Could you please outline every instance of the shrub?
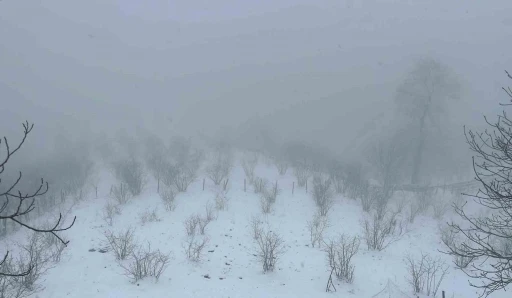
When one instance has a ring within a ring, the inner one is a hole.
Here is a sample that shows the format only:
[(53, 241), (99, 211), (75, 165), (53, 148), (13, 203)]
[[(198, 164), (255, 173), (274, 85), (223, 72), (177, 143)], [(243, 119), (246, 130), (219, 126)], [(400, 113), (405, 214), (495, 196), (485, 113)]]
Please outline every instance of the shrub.
[(118, 179), (127, 186), (128, 189), (133, 196), (137, 196), (141, 194), (147, 182), (147, 180), (142, 163), (133, 158), (132, 159), (124, 160), (118, 162), (114, 164), (114, 173), (117, 178)]
[(443, 200), (439, 198), (435, 200), (434, 200), (432, 205), (433, 209), (434, 218), (439, 220), (442, 219), (449, 208), (450, 207), (449, 203), (448, 203)]
[(264, 214), (268, 214), (272, 212), (272, 208), (273, 206), (272, 201), (271, 201), (265, 197), (261, 197), (260, 199), (260, 203), (261, 209)]
[(119, 205), (117, 205), (111, 202), (109, 202), (104, 206), (103, 211), (103, 218), (108, 225), (111, 226), (113, 225), (113, 221), (115, 216), (121, 214), (121, 209), (120, 211)]
[(364, 233), (364, 237), (369, 250), (376, 250), (380, 251), (384, 249), (392, 243), (398, 241), (405, 232), (405, 228), (402, 223), (397, 217), (395, 213), (388, 213), (381, 218), (376, 214), (366, 219), (362, 222)]
[(62, 242), (51, 234), (49, 233), (45, 233), (44, 232), (42, 241), (44, 242), (44, 246), (45, 246), (47, 250), (47, 254), (54, 263), (56, 263), (60, 262), (61, 258), (63, 252), (66, 247)]
[(217, 215), (214, 208), (213, 207), (210, 203), (207, 203), (205, 207), (205, 219), (208, 221), (212, 221), (217, 219)]
[(358, 237), (349, 237), (345, 235), (340, 235), (337, 240), (331, 240), (325, 243), (326, 247), (324, 250), (327, 254), (327, 258), (330, 269), (334, 273), (338, 280), (343, 281), (349, 283), (353, 282), (355, 266), (351, 262), (353, 257), (357, 254), (360, 245), (360, 241)]
[(258, 155), (256, 154), (252, 154), (252, 155), (244, 157), (241, 162), (245, 175), (249, 181), (253, 181), (254, 180), (255, 170), (256, 167), (258, 162)]
[(255, 177), (254, 180), (254, 192), (257, 194), (263, 194), (266, 189), (268, 182), (266, 179)]
[(188, 236), (194, 236), (196, 233), (197, 228), (200, 223), (201, 219), (200, 216), (196, 215), (191, 215), (185, 220), (184, 225)]
[(228, 207), (229, 200), (227, 197), (225, 192), (220, 192), (216, 195), (215, 200), (215, 208), (218, 210), (226, 210)]
[(151, 210), (148, 209), (139, 213), (139, 218), (142, 225), (144, 225), (149, 222), (158, 222), (161, 220), (158, 215), (157, 210), (156, 208)]
[(163, 173), (163, 183), (169, 188), (173, 186), (177, 191), (182, 192), (186, 192), (191, 183), (195, 181), (196, 177), (196, 173), (197, 169), (195, 167), (191, 167), (186, 165), (168, 165), (168, 166)]
[(313, 180), (313, 186), (312, 195), (321, 216), (326, 216), (328, 212), (332, 207), (334, 203), (333, 198), (333, 193), (331, 185), (331, 180), (324, 178), (320, 176), (315, 176)]
[(307, 222), (307, 227), (310, 234), (310, 241), (313, 248), (316, 245), (320, 246), (323, 241), (323, 236), (324, 232), (330, 225), (327, 217), (322, 215), (321, 213), (316, 213), (313, 218), (312, 220)]
[(299, 187), (303, 187), (306, 185), (307, 181), (311, 175), (311, 171), (309, 167), (307, 165), (301, 164), (297, 164), (295, 167), (295, 175), (297, 179), (297, 183)]
[(201, 218), (199, 218), (198, 225), (200, 234), (202, 235), (206, 235), (205, 234), (206, 229), (207, 225), (212, 221), (205, 217)]
[(263, 226), (263, 222), (259, 217), (255, 216), (252, 216), (250, 223), (251, 233), (254, 240), (257, 240), (261, 235), (263, 231), (262, 224)]
[(421, 253), (421, 258), (418, 259), (408, 256), (405, 261), (407, 268), (409, 277), (409, 281), (415, 293), (423, 293), (429, 296), (436, 297), (440, 285), (448, 270), (448, 266), (438, 258), (434, 259), (429, 255)]
[(468, 243), (464, 242), (460, 243), (459, 239), (458, 239), (456, 231), (449, 226), (443, 226), (440, 230), (442, 242), (448, 247), (454, 247), (455, 251), (460, 252), (457, 254), (453, 253), (453, 261), (456, 267), (460, 269), (465, 269), (475, 258), (470, 252), (470, 247)]
[(407, 204), (407, 199), (404, 192), (402, 192), (402, 194), (396, 199), (395, 203), (396, 213), (401, 214), (406, 206)]
[(109, 248), (113, 251), (115, 256), (117, 260), (124, 260), (135, 251), (136, 245), (134, 235), (135, 230), (131, 228), (127, 228), (127, 229), (116, 234), (109, 230), (106, 231), (104, 235), (105, 235)]
[(111, 186), (110, 196), (119, 204), (117, 205), (123, 205), (127, 203), (131, 200), (132, 196), (127, 187), (122, 183), (120, 183), (119, 186)]
[(272, 204), (276, 202), (277, 195), (279, 194), (280, 190), (279, 191), (277, 180), (275, 184), (271, 189), (264, 189), (262, 194), (265, 199)]
[(285, 175), (288, 169), (289, 165), (287, 161), (280, 159), (275, 158), (274, 161), (276, 167), (279, 174), (280, 176)]
[(227, 179), (231, 170), (232, 166), (232, 157), (228, 154), (223, 154), (219, 153), (216, 158), (206, 169), (207, 174), (209, 178), (213, 181), (215, 185), (220, 185), (223, 180)]
[(200, 239), (196, 238), (197, 237), (193, 235), (188, 237), (187, 238), (183, 245), (184, 251), (187, 259), (194, 262), (199, 262), (202, 258), (204, 250), (204, 249), (209, 242), (209, 238), (204, 236)]
[(413, 223), (417, 215), (420, 213), (421, 209), (417, 201), (413, 201), (409, 206), (408, 215), (408, 219), (409, 223)]
[(331, 165), (328, 169), (329, 177), (329, 178), (332, 182), (335, 192), (340, 194), (344, 192), (345, 191), (344, 178), (344, 174), (342, 166), (339, 162), (335, 161), (333, 161)]
[(44, 240), (44, 234), (35, 232), (29, 236), (26, 244), (19, 245), (21, 253), (17, 260), (17, 264), (16, 266), (20, 272), (27, 272), (27, 274), (22, 276), (18, 279), (19, 286), (23, 288), (25, 293), (35, 293), (43, 288), (37, 283), (41, 276), (50, 268), (49, 263), (52, 257), (48, 252), (46, 244)]
[(256, 240), (258, 251), (257, 255), (262, 265), (263, 272), (270, 272), (274, 271), (276, 265), (278, 260), (284, 253), (284, 241), (281, 236), (270, 230), (263, 230), (260, 234)]
[(419, 190), (416, 194), (416, 200), (418, 204), (419, 212), (424, 214), (425, 213), (426, 213), (433, 202), (433, 188), (427, 187), (422, 188), (424, 189)]
[(133, 252), (130, 256), (129, 263), (125, 265), (125, 264), (120, 263), (120, 265), (124, 270), (126, 275), (135, 283), (147, 277), (153, 277), (157, 283), (161, 275), (166, 269), (170, 261), (170, 254), (164, 254), (158, 250), (152, 250), (148, 242), (148, 248), (144, 250), (141, 248), (139, 248)]
[(171, 188), (167, 188), (160, 193), (160, 197), (162, 200), (164, 204), (166, 212), (167, 211), (174, 211), (176, 207), (175, 196), (176, 198), (176, 192)]

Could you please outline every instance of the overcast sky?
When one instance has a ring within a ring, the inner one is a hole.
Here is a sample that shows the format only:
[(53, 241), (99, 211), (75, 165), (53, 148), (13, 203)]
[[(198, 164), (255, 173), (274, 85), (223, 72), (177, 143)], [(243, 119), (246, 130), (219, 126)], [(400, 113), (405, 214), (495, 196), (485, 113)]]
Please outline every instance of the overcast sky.
[(288, 111), (312, 101), (330, 102), (326, 107), (330, 112), (328, 121), (319, 113), (304, 120), (311, 129), (305, 135), (317, 135), (321, 126), (309, 126), (316, 118), (339, 126), (340, 135), (352, 136), (358, 129), (349, 123), (363, 124), (385, 110), (397, 86), (417, 59), (430, 56), (450, 66), (465, 84), (460, 121), (480, 121), (483, 113), (500, 111), (496, 104), (505, 99), (500, 89), (507, 81), (502, 70), (512, 68), (512, 0), (467, 1), (451, 0), (330, 0), (323, 1), (287, 0), (236, 1), (232, 0), (203, 1), (131, 0), (98, 0), (80, 1), (58, 0), (5, 0), (0, 2), (0, 124), (2, 135), (19, 127), (17, 123), (25, 119), (36, 122), (43, 136), (58, 130), (71, 131), (77, 128), (96, 131), (139, 126), (163, 133), (170, 131), (214, 131), (220, 126), (237, 125), (253, 117)]

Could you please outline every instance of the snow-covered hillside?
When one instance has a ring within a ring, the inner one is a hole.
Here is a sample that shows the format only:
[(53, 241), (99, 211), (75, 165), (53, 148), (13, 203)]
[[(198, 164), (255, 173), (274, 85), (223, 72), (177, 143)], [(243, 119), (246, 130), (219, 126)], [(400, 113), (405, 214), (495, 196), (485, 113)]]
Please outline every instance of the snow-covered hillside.
[[(121, 208), (121, 214), (114, 216), (112, 227), (104, 220), (103, 209), (109, 198), (110, 186), (116, 182), (108, 171), (102, 171), (97, 200), (92, 193), (89, 198), (75, 206), (70, 213), (77, 216), (76, 226), (63, 234), (71, 241), (60, 261), (41, 278), (42, 290), (33, 296), (42, 298), (73, 297), (85, 298), (102, 297), (224, 297), (239, 298), (302, 297), (373, 297), (387, 286), (389, 281), (410, 297), (415, 297), (408, 282), (407, 268), (404, 260), (407, 255), (418, 256), (422, 251), (444, 259), (449, 266), (449, 271), (439, 289), (446, 291), (446, 297), (463, 298), (478, 297), (477, 291), (468, 285), (467, 278), (461, 271), (454, 268), (450, 257), (437, 251), (443, 249), (438, 228), (439, 222), (427, 214), (418, 216), (402, 237), (382, 251), (369, 251), (362, 239), (359, 251), (354, 258), (355, 271), (353, 285), (334, 281), (337, 292), (325, 292), (329, 271), (325, 252), (320, 248), (311, 246), (307, 222), (312, 219), (316, 211), (315, 203), (305, 188), (296, 187), (292, 195), (292, 189), (295, 178), (291, 169), (284, 175), (279, 175), (274, 164), (260, 160), (256, 168), (256, 176), (277, 182), (280, 192), (270, 214), (262, 214), (259, 195), (255, 194), (252, 186), (248, 184), (244, 193), (244, 171), (238, 162), (230, 174), (227, 209), (218, 211), (217, 218), (207, 226), (205, 236), (209, 241), (199, 262), (190, 261), (186, 259), (184, 244), (187, 238), (184, 222), (191, 214), (204, 214), (208, 204), (215, 207), (215, 199), (221, 187), (216, 187), (208, 178), (203, 192), (203, 177), (207, 177), (203, 171), (185, 193), (179, 193), (176, 197), (176, 210), (167, 212), (156, 190), (156, 181), (150, 180), (142, 195), (134, 198)], [(112, 252), (99, 252), (108, 246), (104, 234), (108, 230), (115, 232), (125, 230), (129, 227), (135, 228), (135, 237), (140, 244), (150, 243), (152, 248), (171, 255), (169, 265), (158, 281), (148, 278), (132, 284)], [(361, 223), (365, 215), (359, 201), (336, 195), (334, 207), (327, 213), (331, 224), (323, 238), (328, 239), (342, 233), (352, 236), (363, 236)], [(251, 230), (251, 218), (260, 217), (266, 226), (283, 237), (285, 248), (274, 272), (263, 273), (261, 264), (255, 256), (258, 252)], [(142, 212), (155, 209), (160, 221), (141, 223), (139, 218)], [(497, 298), (510, 297), (501, 291), (491, 296)], [(19, 233), (6, 240), (16, 240)]]

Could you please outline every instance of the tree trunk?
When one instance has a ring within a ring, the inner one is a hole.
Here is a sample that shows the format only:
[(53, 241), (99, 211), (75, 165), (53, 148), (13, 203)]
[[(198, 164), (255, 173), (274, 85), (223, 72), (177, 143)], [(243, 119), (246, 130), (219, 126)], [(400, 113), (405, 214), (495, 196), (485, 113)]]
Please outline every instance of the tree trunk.
[(411, 178), (411, 184), (418, 184), (419, 182), (420, 173), (422, 162), (422, 158), (424, 149), (425, 139), (425, 134), (424, 129), (426, 116), (429, 108), (425, 108), (424, 112), (421, 118), (420, 119), (420, 123), (419, 138), (418, 145), (415, 156), (414, 155), (413, 166), (413, 170)]

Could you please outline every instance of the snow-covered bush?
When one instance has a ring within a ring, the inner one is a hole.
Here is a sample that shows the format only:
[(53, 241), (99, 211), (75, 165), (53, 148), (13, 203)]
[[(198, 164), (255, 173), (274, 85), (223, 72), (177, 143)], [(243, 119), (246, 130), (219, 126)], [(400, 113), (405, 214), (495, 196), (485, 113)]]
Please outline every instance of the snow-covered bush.
[(313, 179), (313, 184), (312, 195), (319, 212), (321, 216), (326, 216), (328, 212), (332, 207), (334, 203), (333, 198), (334, 193), (332, 187), (331, 180), (326, 178), (319, 175), (316, 175)]
[(427, 254), (422, 253), (420, 258), (413, 258), (412, 256), (408, 256), (405, 260), (409, 276), (408, 280), (415, 293), (422, 293), (432, 297), (436, 297), (439, 287), (445, 276), (448, 270), (448, 266), (439, 258), (434, 258)]
[(201, 219), (199, 215), (192, 215), (188, 217), (184, 222), (185, 229), (188, 236), (193, 236), (196, 234), (197, 228), (200, 223)]
[(194, 235), (187, 237), (183, 245), (183, 248), (187, 259), (194, 262), (198, 262), (201, 260), (206, 246), (209, 242), (209, 238), (205, 236), (199, 237), (197, 237)]
[(139, 219), (141, 224), (144, 225), (147, 223), (152, 222), (156, 222), (161, 221), (160, 217), (158, 215), (157, 208), (155, 208), (151, 210), (147, 209), (139, 213)]
[(282, 237), (278, 234), (270, 230), (262, 230), (257, 239), (256, 240), (258, 250), (257, 255), (262, 265), (263, 272), (269, 272), (274, 271), (276, 265), (278, 260), (285, 253), (284, 246), (284, 241)]
[(117, 179), (127, 186), (128, 189), (133, 196), (137, 196), (141, 194), (145, 187), (147, 182), (147, 178), (142, 163), (133, 158), (131, 159), (121, 160), (114, 163), (114, 173)]
[(167, 211), (174, 211), (176, 207), (176, 203), (175, 200), (176, 196), (176, 192), (171, 188), (166, 188), (166, 189), (160, 192), (160, 197), (163, 203), (166, 210)]
[(206, 171), (208, 176), (212, 181), (216, 185), (220, 185), (222, 181), (228, 178), (231, 170), (233, 166), (233, 160), (231, 152), (218, 152), (214, 160), (207, 166)]
[(127, 229), (116, 234), (108, 229), (104, 234), (106, 238), (109, 247), (113, 252), (117, 260), (124, 260), (133, 253), (137, 245), (136, 244), (134, 236), (135, 230), (132, 228), (127, 228)]
[(309, 166), (302, 164), (298, 164), (296, 165), (295, 166), (294, 171), (297, 181), (298, 186), (300, 187), (304, 187), (306, 184), (311, 175), (311, 170), (309, 167)]
[(111, 186), (110, 196), (116, 201), (118, 205), (123, 205), (127, 203), (131, 200), (132, 196), (125, 184), (121, 183), (118, 185)]
[(349, 283), (353, 282), (355, 266), (352, 263), (352, 259), (357, 253), (359, 249), (360, 243), (359, 237), (350, 237), (342, 234), (335, 240), (330, 240), (326, 242), (324, 251), (327, 253), (327, 259), (330, 270), (334, 273), (338, 280)]
[(392, 243), (399, 240), (406, 231), (402, 221), (398, 218), (396, 213), (387, 213), (385, 216), (379, 217), (376, 213), (366, 218), (362, 223), (365, 241), (369, 250), (375, 250), (380, 251), (384, 249)]
[(161, 275), (166, 269), (170, 261), (170, 254), (164, 254), (158, 250), (152, 250), (149, 243), (146, 249), (139, 248), (133, 252), (128, 260), (127, 264), (120, 263), (120, 266), (125, 270), (125, 275), (129, 277), (133, 283), (135, 283), (147, 277), (153, 277), (157, 283)]
[(110, 226), (114, 225), (113, 224), (113, 221), (115, 216), (121, 214), (121, 211), (119, 205), (115, 204), (112, 202), (107, 202), (107, 203), (104, 207), (102, 213), (104, 221)]
[(246, 176), (249, 181), (254, 181), (255, 169), (258, 163), (258, 155), (256, 154), (247, 154), (242, 160), (241, 162), (244, 172)]
[(323, 242), (323, 235), (325, 231), (330, 225), (327, 217), (322, 215), (320, 212), (314, 214), (314, 216), (312, 220), (307, 222), (307, 226), (310, 236), (310, 242), (313, 248), (315, 245), (320, 246)]

